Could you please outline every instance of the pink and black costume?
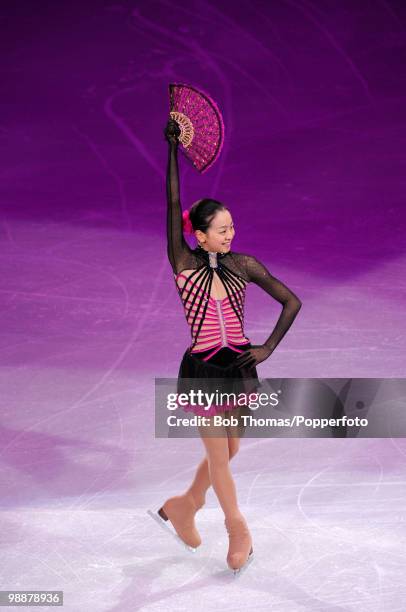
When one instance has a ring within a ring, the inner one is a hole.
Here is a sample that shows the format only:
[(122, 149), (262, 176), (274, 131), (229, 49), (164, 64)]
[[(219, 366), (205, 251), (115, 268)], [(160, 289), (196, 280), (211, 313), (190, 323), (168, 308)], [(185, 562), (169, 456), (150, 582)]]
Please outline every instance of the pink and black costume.
[[(199, 245), (195, 250), (197, 257), (201, 258), (200, 265), (194, 270), (189, 270), (188, 276), (181, 272), (175, 275), (175, 280), (184, 308), (187, 322), (190, 326), (193, 341), (189, 351), (194, 354), (207, 353), (202, 361), (207, 361), (216, 355), (223, 347), (227, 347), (236, 352), (243, 352), (238, 347), (249, 343), (249, 339), (244, 335), (244, 303), (246, 282), (242, 276), (225, 265), (224, 260), (225, 254), (216, 252), (212, 253), (207, 252)], [(213, 298), (210, 291), (215, 270), (223, 283), (227, 296), (222, 299)]]
[[(176, 165), (168, 175), (167, 250), (177, 289), (183, 305), (187, 322), (190, 327), (192, 342), (184, 354), (178, 374), (178, 393), (190, 391), (192, 379), (204, 379), (208, 383), (205, 390), (209, 388), (210, 379), (222, 379), (224, 383), (221, 389), (216, 384), (211, 390), (243, 392), (248, 393), (254, 391), (259, 385), (256, 367), (239, 367), (233, 363), (236, 356), (253, 346), (244, 331), (244, 304), (246, 287), (249, 282), (254, 282), (283, 305), (283, 310), (272, 333), (265, 343), (273, 350), (288, 330), (297, 313), (292, 297), (299, 301), (290, 290), (277, 279), (253, 256), (231, 251), (211, 253), (199, 246), (191, 250), (184, 238), (182, 212), (178, 194), (176, 156), (172, 156), (169, 163)], [(206, 410), (202, 407), (186, 406), (182, 410), (204, 416), (211, 416), (239, 406), (221, 404)], [(211, 291), (215, 273), (220, 280), (226, 297), (218, 299), (213, 296)]]

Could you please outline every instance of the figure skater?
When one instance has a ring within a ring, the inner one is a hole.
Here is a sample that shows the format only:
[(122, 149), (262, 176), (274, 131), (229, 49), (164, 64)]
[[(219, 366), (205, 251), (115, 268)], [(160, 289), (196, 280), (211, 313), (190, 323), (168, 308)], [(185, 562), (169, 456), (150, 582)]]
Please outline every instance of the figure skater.
[[(177, 153), (180, 130), (176, 121), (170, 119), (164, 131), (165, 137), (169, 144), (167, 175), (167, 252), (192, 336), (192, 344), (186, 351), (180, 365), (178, 383), (182, 387), (183, 379), (208, 379), (213, 378), (251, 383), (258, 380), (256, 366), (270, 356), (291, 326), (301, 307), (301, 302), (296, 295), (270, 273), (255, 257), (231, 251), (231, 244), (235, 234), (232, 216), (228, 208), (214, 199), (202, 199), (182, 214), (180, 199)], [(236, 573), (242, 568), (253, 553), (252, 538), (245, 519), (238, 506), (236, 488), (230, 469), (230, 460), (238, 453), (243, 427), (239, 424), (237, 428), (231, 426), (211, 427), (213, 415), (241, 415), (243, 411), (239, 406), (212, 405), (208, 411), (199, 406), (188, 406), (183, 409), (208, 417), (209, 427), (199, 427), (199, 433), (205, 448), (205, 456), (198, 466), (194, 479), (184, 494), (168, 498), (158, 512), (160, 518), (172, 524), (177, 534), (187, 546), (195, 549), (202, 543), (194, 519), (196, 512), (204, 506), (207, 489), (212, 485), (224, 513), (224, 521), (229, 539), (227, 565)], [(252, 345), (244, 332), (244, 308), (245, 286), (252, 281), (283, 305), (282, 311), (270, 336), (262, 345)], [(189, 247), (183, 235), (184, 229), (193, 232), (198, 244), (193, 250)]]

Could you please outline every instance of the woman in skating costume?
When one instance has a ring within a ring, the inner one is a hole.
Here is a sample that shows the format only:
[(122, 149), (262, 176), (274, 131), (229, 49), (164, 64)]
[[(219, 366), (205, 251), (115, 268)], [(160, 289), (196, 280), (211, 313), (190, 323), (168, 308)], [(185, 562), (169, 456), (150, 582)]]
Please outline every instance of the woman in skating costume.
[[(266, 267), (253, 256), (231, 251), (231, 243), (235, 233), (231, 213), (222, 203), (211, 199), (200, 200), (182, 214), (180, 199), (177, 152), (180, 130), (176, 122), (170, 118), (164, 132), (169, 145), (167, 176), (167, 253), (192, 337), (192, 343), (183, 356), (178, 375), (178, 392), (187, 390), (187, 381), (196, 378), (210, 382), (210, 378), (223, 379), (225, 387), (243, 389), (247, 392), (256, 388), (255, 384), (258, 380), (256, 366), (270, 356), (291, 326), (301, 306), (301, 300), (282, 283), (270, 274)], [(211, 424), (213, 415), (229, 416), (237, 414), (238, 428), (224, 425), (220, 427), (198, 427), (207, 454), (199, 465), (192, 483), (184, 494), (168, 498), (158, 512), (162, 520), (171, 522), (177, 534), (185, 544), (195, 550), (202, 542), (194, 521), (195, 513), (204, 506), (207, 489), (212, 485), (224, 513), (224, 521), (229, 537), (227, 564), (235, 573), (241, 569), (253, 553), (252, 539), (245, 519), (238, 506), (236, 488), (230, 469), (230, 460), (238, 451), (243, 429), (239, 417), (246, 413), (246, 407), (216, 404), (207, 411), (203, 407), (190, 405), (184, 407), (184, 411), (208, 417)], [(244, 332), (244, 305), (245, 289), (248, 282), (253, 282), (282, 304), (283, 308), (273, 331), (264, 344), (253, 346)], [(189, 229), (196, 237), (198, 245), (192, 250), (184, 239), (183, 231)]]

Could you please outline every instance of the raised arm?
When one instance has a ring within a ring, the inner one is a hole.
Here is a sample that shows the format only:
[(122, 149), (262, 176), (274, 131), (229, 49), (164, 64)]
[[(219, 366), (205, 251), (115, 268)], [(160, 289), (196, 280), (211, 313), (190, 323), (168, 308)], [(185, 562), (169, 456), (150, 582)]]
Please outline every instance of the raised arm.
[(302, 304), (298, 297), (280, 281), (269, 273), (266, 267), (254, 257), (248, 255), (245, 260), (245, 268), (250, 281), (255, 283), (275, 299), (282, 304), (282, 311), (272, 332), (264, 344), (249, 350), (237, 358), (237, 363), (240, 365), (254, 366), (268, 358), (275, 349), (290, 328), (300, 309)]
[(181, 269), (186, 256), (190, 250), (183, 236), (183, 224), (182, 213), (179, 190), (179, 179), (177, 153), (178, 145), (178, 137), (180, 130), (175, 121), (169, 120), (165, 132), (169, 145), (168, 161), (166, 182), (167, 194), (167, 252), (170, 263), (175, 274)]

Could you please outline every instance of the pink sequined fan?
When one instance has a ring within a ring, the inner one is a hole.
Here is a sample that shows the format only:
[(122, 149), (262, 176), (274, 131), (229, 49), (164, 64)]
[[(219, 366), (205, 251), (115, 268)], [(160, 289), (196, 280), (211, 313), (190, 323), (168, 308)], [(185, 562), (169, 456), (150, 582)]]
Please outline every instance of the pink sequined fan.
[(169, 84), (170, 110), (170, 117), (178, 123), (181, 131), (179, 138), (181, 145), (180, 149), (200, 173), (204, 173), (218, 158), (224, 142), (224, 125), (221, 114), (215, 102), (205, 93), (191, 86), (183, 84)]

